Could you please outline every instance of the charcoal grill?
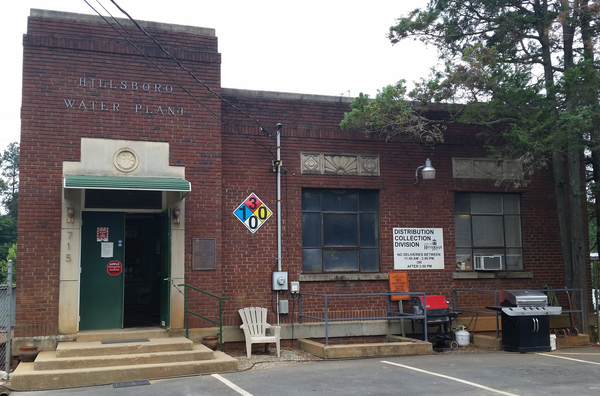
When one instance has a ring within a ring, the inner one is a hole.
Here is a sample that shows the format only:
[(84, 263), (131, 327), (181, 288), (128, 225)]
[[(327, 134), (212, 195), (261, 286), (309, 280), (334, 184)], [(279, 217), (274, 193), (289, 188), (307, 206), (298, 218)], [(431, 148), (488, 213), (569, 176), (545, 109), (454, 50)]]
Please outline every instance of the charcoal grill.
[(549, 317), (553, 315), (558, 315), (562, 313), (562, 307), (547, 306), (547, 297), (543, 292), (532, 290), (500, 290), (499, 295), (500, 307), (490, 307), (501, 312), (502, 324), (502, 342), (504, 350), (523, 353), (529, 352), (551, 351)]
[[(450, 311), (446, 298), (441, 295), (436, 296), (415, 296), (411, 297), (411, 302), (413, 309), (413, 313), (417, 315), (423, 315), (426, 309), (427, 322), (427, 326), (438, 326), (437, 332), (433, 336), (429, 335), (425, 341), (431, 342), (435, 348), (443, 348), (447, 341), (453, 342), (452, 320), (456, 318), (458, 314)], [(414, 319), (412, 325), (413, 334), (415, 333), (414, 328)], [(423, 323), (424, 320), (415, 319)]]

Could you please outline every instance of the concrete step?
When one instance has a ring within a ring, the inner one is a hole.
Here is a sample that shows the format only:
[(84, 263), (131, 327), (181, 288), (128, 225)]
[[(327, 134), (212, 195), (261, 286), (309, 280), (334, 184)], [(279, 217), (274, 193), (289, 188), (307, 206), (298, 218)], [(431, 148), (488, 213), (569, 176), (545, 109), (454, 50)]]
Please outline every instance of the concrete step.
[(56, 352), (52, 351), (47, 351), (39, 353), (34, 363), (34, 371), (51, 370), (68, 370), (80, 368), (109, 367), (112, 366), (128, 366), (146, 364), (152, 364), (196, 361), (205, 360), (209, 360), (213, 358), (213, 351), (203, 345), (199, 344), (193, 346), (193, 348), (188, 350), (139, 353), (92, 356), (62, 357), (57, 357)]
[(187, 338), (181, 337), (175, 337), (171, 338), (154, 338), (123, 340), (117, 341), (113, 340), (107, 341), (110, 343), (102, 343), (102, 341), (76, 342), (60, 342), (57, 347), (55, 352), (57, 358), (96, 356), (105, 356), (133, 354), (191, 350), (193, 347), (193, 342)]
[[(77, 332), (77, 342), (87, 342), (96, 341), (115, 340), (148, 338), (167, 338), (173, 336), (173, 331), (168, 331), (161, 328), (154, 328), (143, 327), (139, 328), (132, 328), (103, 330), (90, 330)], [(185, 334), (177, 334), (177, 336), (182, 336)]]
[[(214, 352), (201, 344), (196, 344), (184, 337), (165, 337), (163, 329), (158, 332), (150, 331), (118, 333), (109, 331), (89, 332), (77, 342), (60, 342), (55, 351), (41, 351), (33, 363), (20, 363), (11, 378), (11, 388), (21, 390), (57, 389), (69, 387), (106, 384), (139, 380), (144, 380), (237, 370), (238, 361), (220, 352)], [(145, 337), (159, 334), (159, 338)]]
[(107, 384), (140, 380), (149, 380), (181, 376), (233, 371), (237, 370), (238, 366), (237, 360), (219, 351), (215, 351), (211, 360), (188, 361), (168, 363), (127, 365), (104, 367), (70, 369), (36, 370), (35, 363), (20, 363), (11, 378), (11, 388), (17, 390), (30, 390), (57, 389), (71, 387)]

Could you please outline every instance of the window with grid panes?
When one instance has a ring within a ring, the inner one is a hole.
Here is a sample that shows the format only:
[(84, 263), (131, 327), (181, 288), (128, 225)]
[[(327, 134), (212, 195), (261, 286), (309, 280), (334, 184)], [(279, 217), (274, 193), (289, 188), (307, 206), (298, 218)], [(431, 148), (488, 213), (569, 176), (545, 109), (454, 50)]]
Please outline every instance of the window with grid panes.
[(514, 194), (457, 193), (455, 195), (455, 239), (457, 270), (475, 270), (476, 264), (486, 262), (502, 262), (501, 270), (510, 271), (523, 270), (523, 256), (520, 195)]
[(302, 189), (302, 233), (303, 255), (303, 272), (379, 272), (379, 235), (378, 212), (378, 191), (371, 190), (325, 189)]

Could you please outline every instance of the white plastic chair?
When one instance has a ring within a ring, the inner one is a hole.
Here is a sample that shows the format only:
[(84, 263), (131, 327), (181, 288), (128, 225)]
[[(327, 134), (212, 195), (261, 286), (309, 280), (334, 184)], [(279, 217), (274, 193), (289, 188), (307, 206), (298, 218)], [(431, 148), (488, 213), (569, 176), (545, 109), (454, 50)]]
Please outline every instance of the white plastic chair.
[[(251, 357), (252, 344), (257, 343), (265, 343), (267, 348), (269, 343), (276, 342), (277, 356), (280, 357), (280, 326), (271, 326), (267, 321), (267, 309), (258, 307), (249, 307), (240, 309), (239, 312), (243, 323), (240, 327), (244, 330), (246, 344), (247, 358)], [(271, 335), (267, 335), (267, 329), (270, 334)]]

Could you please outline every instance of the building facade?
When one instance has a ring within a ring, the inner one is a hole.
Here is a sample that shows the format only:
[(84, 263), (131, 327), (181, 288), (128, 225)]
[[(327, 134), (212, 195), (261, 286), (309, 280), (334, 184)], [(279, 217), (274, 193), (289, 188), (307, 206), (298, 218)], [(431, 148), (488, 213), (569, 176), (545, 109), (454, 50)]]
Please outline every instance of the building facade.
[[(222, 88), (217, 37), (212, 29), (142, 22), (143, 28), (165, 47), (177, 63), (127, 20), (112, 26), (100, 17), (32, 9), (24, 44), (20, 195), (19, 209), (16, 337), (67, 338), (85, 330), (154, 326), (180, 330), (185, 326), (184, 283), (223, 298), (223, 324), (234, 329), (241, 323), (237, 310), (247, 306), (268, 306), (273, 320), (299, 329), (297, 295), (289, 290), (289, 281), (299, 282), (304, 315), (323, 316), (323, 299), (307, 295), (384, 293), (390, 290), (389, 272), (406, 271), (411, 291), (452, 297), (452, 289), (521, 289), (565, 285), (551, 171), (539, 172), (527, 186), (517, 190), (495, 185), (496, 180), (520, 171), (519, 164), (488, 159), (477, 127), (449, 123), (444, 142), (431, 146), (340, 131), (339, 124), (351, 102), (350, 98), (239, 90)], [(328, 306), (329, 318), (359, 318), (386, 316), (385, 298), (340, 298)], [(218, 317), (218, 309), (198, 296), (189, 298), (189, 309)], [(415, 180), (415, 170), (429, 158), (436, 170), (435, 180)], [(277, 146), (274, 133), (279, 122), (281, 164), (279, 214), (276, 169)], [(465, 306), (482, 308), (489, 300), (473, 294), (460, 302)], [(193, 329), (214, 326), (198, 317), (188, 323)], [(444, 118), (444, 108), (431, 106), (429, 115)], [(282, 288), (277, 281), (280, 275), (288, 278)]]

